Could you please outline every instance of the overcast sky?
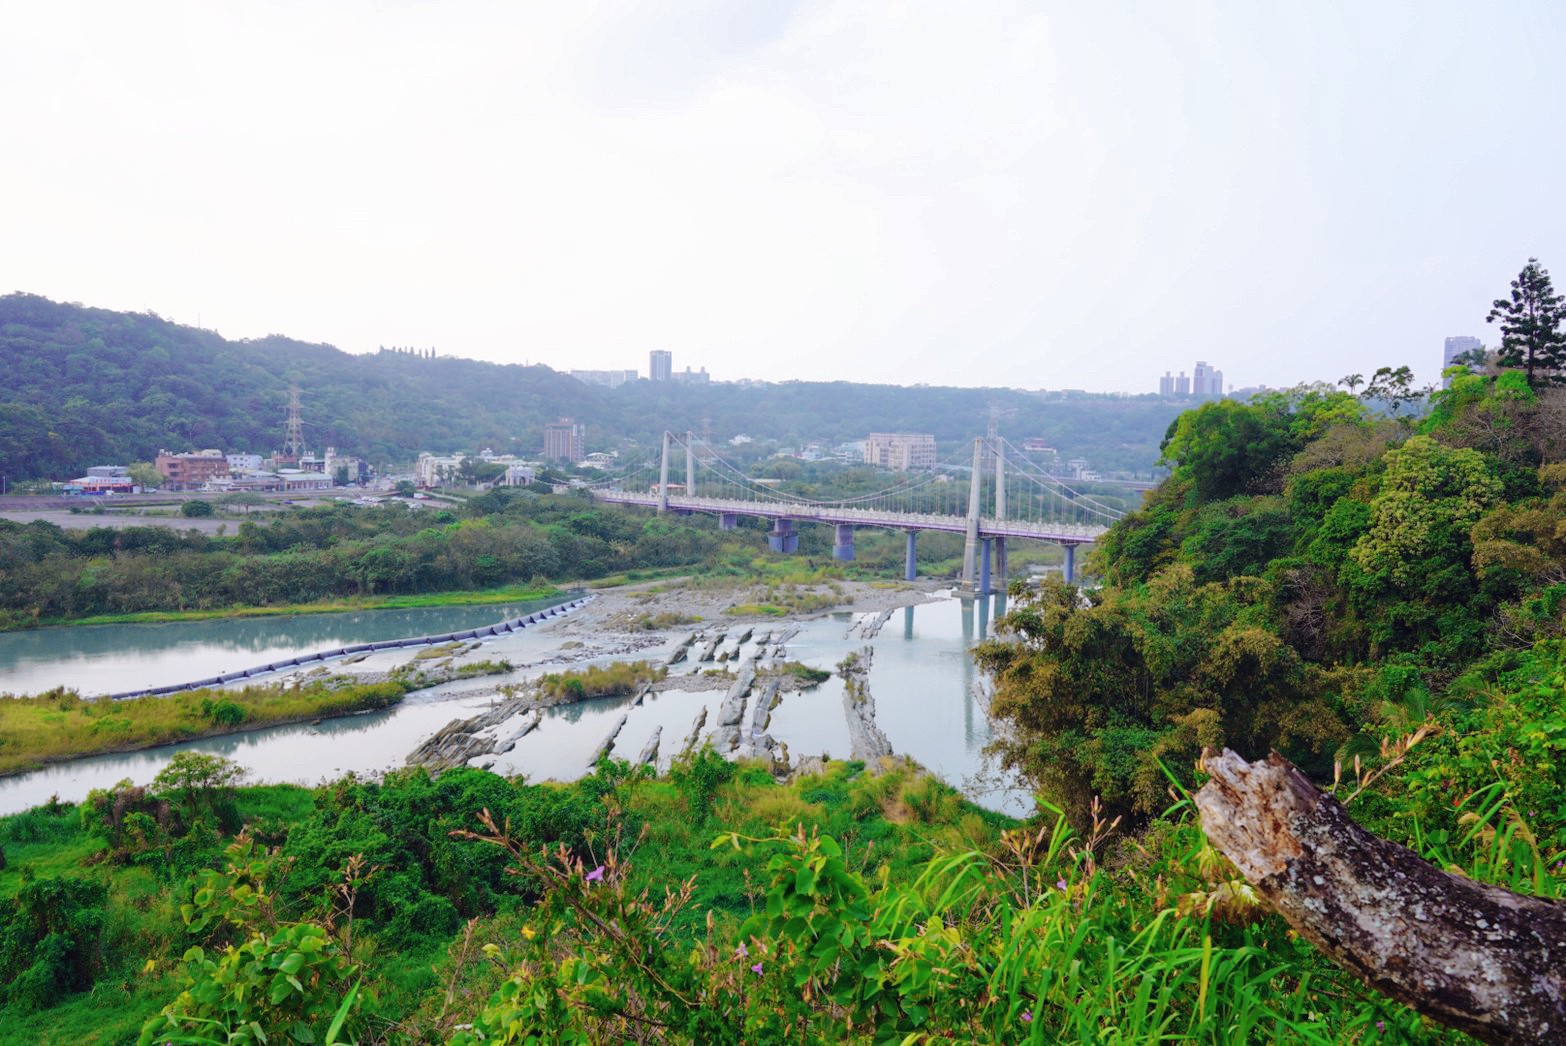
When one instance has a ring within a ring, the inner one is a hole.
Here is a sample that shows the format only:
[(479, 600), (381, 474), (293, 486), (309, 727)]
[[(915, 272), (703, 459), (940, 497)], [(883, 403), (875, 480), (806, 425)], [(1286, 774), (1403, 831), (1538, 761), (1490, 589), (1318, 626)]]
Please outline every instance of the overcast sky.
[(397, 344), (504, 362), (646, 370), (649, 348), (723, 379), (747, 377), (1155, 391), (1157, 375), (1208, 359), (1234, 384), (1290, 384), (1405, 362), (1433, 380), (1445, 335), (1495, 336), (1483, 316), (1531, 254), (1565, 280), (1566, 3), (1089, 3), (577, 2), (78, 2), (7, 3), (0, 20), (0, 289), (157, 314), (237, 338), (279, 333), (359, 352)]

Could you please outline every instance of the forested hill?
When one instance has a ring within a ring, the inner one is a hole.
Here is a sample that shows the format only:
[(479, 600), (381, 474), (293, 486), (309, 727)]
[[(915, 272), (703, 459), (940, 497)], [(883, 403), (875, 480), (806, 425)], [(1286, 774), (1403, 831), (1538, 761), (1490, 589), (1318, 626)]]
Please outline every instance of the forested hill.
[(379, 464), (409, 460), (421, 450), (534, 450), (542, 444), (542, 424), (566, 415), (588, 425), (588, 449), (612, 449), (625, 439), (655, 441), (663, 429), (709, 429), (716, 440), (744, 433), (756, 439), (842, 441), (880, 430), (930, 432), (946, 446), (983, 432), (992, 400), (1009, 410), (1002, 428), (1015, 437), (1042, 437), (1067, 456), (1085, 456), (1096, 469), (1150, 469), (1157, 457), (1159, 442), (1183, 404), (1153, 397), (1045, 396), (1021, 391), (797, 382), (760, 386), (636, 382), (613, 390), (587, 385), (544, 366), (505, 365), (455, 358), (377, 352), (361, 356), (280, 336), (236, 341), (147, 314), (115, 312), (13, 293), (0, 299), (0, 462), (13, 480), (71, 475), (92, 464), (148, 459), (162, 447), (270, 451), (279, 445), (289, 383), (298, 380), (308, 443), (314, 448), (336, 447)]

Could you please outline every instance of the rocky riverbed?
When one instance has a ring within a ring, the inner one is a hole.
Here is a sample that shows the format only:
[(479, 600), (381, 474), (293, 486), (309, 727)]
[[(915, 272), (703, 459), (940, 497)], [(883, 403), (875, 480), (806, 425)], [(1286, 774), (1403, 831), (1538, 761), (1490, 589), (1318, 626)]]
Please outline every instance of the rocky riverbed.
[[(479, 714), (455, 718), (409, 753), (406, 761), (439, 770), (459, 765), (495, 766), (540, 726), (544, 712), (572, 699), (547, 693), (538, 683), (545, 676), (641, 660), (664, 675), (640, 688), (623, 713), (605, 718), (605, 734), (586, 763), (605, 755), (659, 765), (705, 742), (729, 757), (760, 758), (781, 772), (788, 768), (788, 749), (766, 731), (777, 703), (820, 682), (790, 657), (789, 644), (804, 621), (845, 610), (854, 613), (844, 637), (871, 641), (896, 609), (947, 596), (934, 584), (881, 584), (835, 581), (797, 587), (722, 583), (702, 579), (666, 581), (600, 591), (584, 606), (515, 643), (506, 636), (457, 653), (440, 664), (447, 671), (459, 670), (464, 662), (505, 657), (513, 670), (481, 682), (493, 691), (492, 705)], [(874, 705), (862, 667), (844, 677), (856, 698), (842, 705), (854, 755), (874, 758), (891, 754), (891, 747), (874, 723)], [(622, 730), (636, 708), (663, 695), (715, 693), (724, 693), (715, 705), (701, 702), (689, 724), (659, 724), (648, 737), (622, 738)], [(478, 680), (465, 680), (464, 693), (471, 695)]]

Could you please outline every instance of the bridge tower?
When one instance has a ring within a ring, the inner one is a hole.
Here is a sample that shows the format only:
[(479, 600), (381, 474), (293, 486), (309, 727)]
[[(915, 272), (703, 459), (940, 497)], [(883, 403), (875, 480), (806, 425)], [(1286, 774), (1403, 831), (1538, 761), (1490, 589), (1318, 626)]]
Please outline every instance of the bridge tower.
[[(998, 523), (1006, 520), (1006, 484), (1004, 447), (998, 438), (992, 437), (993, 450), (996, 458), (995, 483), (995, 518)], [(1006, 537), (996, 535), (993, 539), (994, 551), (994, 568), (998, 581), (999, 592), (1005, 593), (1008, 585), (1008, 571), (1006, 545)]]
[(695, 476), (696, 472), (695, 443), (692, 431), (686, 431), (685, 454), (686, 475), (685, 486), (685, 497), (691, 497), (695, 496)]
[(668, 490), (669, 468), (670, 432), (665, 429), (662, 439), (662, 450), (658, 496), (658, 510), (660, 514), (668, 512), (669, 506)]
[(978, 592), (976, 572), (979, 549), (979, 532), (984, 439), (976, 436), (974, 443), (963, 567), (961, 589), (966, 595), (983, 594)]

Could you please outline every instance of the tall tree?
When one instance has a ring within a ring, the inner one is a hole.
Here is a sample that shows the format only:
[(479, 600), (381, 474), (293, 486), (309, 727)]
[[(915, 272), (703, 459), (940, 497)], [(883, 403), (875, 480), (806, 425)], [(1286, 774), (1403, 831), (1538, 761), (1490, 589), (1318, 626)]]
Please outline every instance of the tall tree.
[(1486, 322), (1499, 321), (1503, 337), (1498, 363), (1503, 366), (1523, 368), (1529, 386), (1558, 383), (1563, 380), (1559, 372), (1566, 368), (1566, 331), (1561, 330), (1566, 318), (1566, 296), (1555, 294), (1548, 272), (1539, 265), (1537, 258), (1530, 258), (1518, 277), (1511, 282), (1510, 298), (1496, 299)]

